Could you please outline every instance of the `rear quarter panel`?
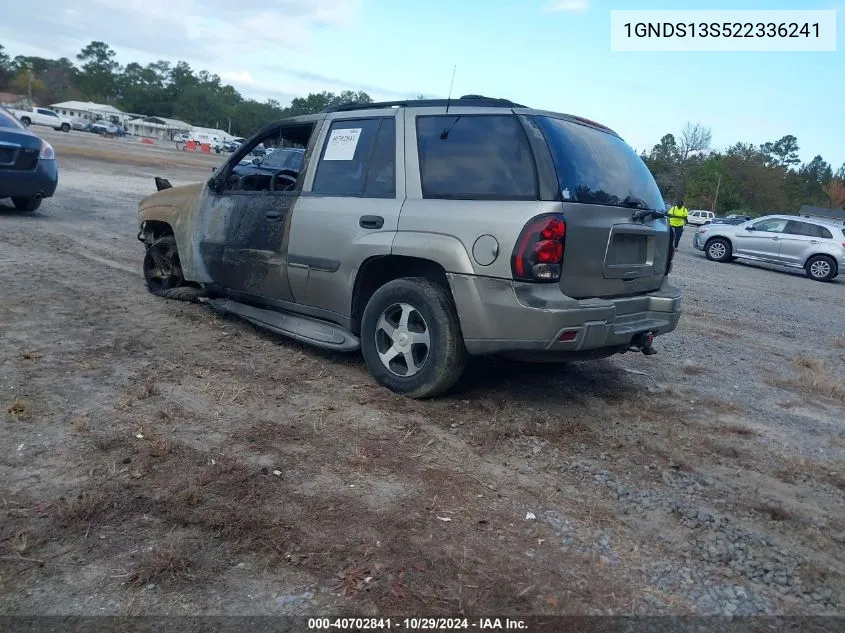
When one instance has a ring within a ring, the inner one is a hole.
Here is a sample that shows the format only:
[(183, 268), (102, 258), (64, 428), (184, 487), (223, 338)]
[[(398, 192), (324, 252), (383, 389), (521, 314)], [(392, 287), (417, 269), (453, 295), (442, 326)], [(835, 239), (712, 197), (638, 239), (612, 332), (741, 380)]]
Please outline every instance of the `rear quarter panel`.
[[(528, 201), (423, 199), (420, 176), (420, 167), (417, 148), (416, 117), (420, 114), (428, 115), (447, 114), (445, 108), (407, 108), (405, 112), (405, 166), (406, 200), (401, 212), (393, 253), (430, 259), (442, 265), (447, 272), (512, 279), (510, 259), (516, 242), (524, 225), (537, 214), (561, 212), (561, 203), (552, 201)], [(493, 235), (498, 245), (493, 262), (486, 265), (480, 264), (473, 256), (473, 248), (479, 238), (486, 235)], [(460, 109), (460, 114), (502, 114), (502, 108), (464, 108)]]

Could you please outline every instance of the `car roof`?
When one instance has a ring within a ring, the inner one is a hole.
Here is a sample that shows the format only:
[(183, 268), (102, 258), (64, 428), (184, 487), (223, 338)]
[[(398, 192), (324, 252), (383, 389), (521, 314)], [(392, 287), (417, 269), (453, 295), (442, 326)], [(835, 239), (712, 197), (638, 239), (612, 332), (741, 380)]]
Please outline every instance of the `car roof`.
[(444, 108), (449, 111), (456, 110), (462, 112), (469, 108), (487, 109), (492, 108), (503, 108), (512, 110), (519, 114), (532, 114), (549, 116), (563, 119), (603, 131), (618, 137), (619, 135), (612, 129), (598, 122), (579, 116), (534, 108), (505, 99), (489, 97), (478, 95), (466, 95), (453, 99), (412, 99), (396, 101), (361, 103), (351, 103), (327, 107), (320, 114), (327, 114), (349, 112), (364, 110), (392, 109), (403, 108)]
[(830, 220), (825, 218), (809, 217), (798, 215), (776, 214), (755, 218), (755, 220), (774, 219), (780, 219), (800, 221), (829, 227), (841, 228), (842, 224), (838, 223), (834, 220)]

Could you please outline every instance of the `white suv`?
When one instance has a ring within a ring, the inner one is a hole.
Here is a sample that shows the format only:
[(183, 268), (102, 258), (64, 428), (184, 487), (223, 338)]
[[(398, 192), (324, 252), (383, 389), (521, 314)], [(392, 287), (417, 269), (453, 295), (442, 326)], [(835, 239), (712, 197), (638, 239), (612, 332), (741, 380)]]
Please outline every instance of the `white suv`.
[(713, 224), (698, 229), (694, 235), (693, 244), (696, 249), (703, 251), (708, 259), (719, 262), (727, 262), (738, 258), (803, 269), (808, 277), (817, 281), (831, 281), (845, 268), (845, 227), (840, 223), (825, 219), (794, 216), (771, 215), (759, 218), (739, 225)]
[(687, 220), (689, 224), (699, 226), (709, 223), (714, 219), (715, 213), (711, 211), (701, 210), (692, 210), (689, 211)]

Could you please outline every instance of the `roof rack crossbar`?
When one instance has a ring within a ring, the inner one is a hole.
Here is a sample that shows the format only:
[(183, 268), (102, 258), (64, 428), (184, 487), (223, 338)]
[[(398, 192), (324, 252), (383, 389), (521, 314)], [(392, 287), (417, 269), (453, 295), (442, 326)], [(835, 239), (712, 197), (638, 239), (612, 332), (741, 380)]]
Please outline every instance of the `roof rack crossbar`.
[[(321, 112), (325, 113), (351, 111), (392, 107), (446, 107), (448, 99), (427, 99), (421, 100), (409, 99), (406, 100), (365, 103), (356, 102), (327, 107)], [(455, 106), (468, 105), (475, 107), (525, 108), (526, 106), (505, 99), (485, 97), (478, 95), (466, 95), (450, 102)]]

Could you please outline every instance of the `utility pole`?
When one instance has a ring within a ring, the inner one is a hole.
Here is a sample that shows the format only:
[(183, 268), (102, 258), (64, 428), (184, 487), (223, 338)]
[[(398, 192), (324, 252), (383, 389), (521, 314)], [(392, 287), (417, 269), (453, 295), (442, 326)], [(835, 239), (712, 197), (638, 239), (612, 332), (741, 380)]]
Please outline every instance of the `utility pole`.
[(231, 117), (227, 117), (228, 121), (228, 134), (231, 135)]
[(714, 198), (713, 204), (711, 209), (715, 214), (716, 210), (717, 202), (720, 188), (721, 180), (722, 178), (720, 173), (718, 179), (716, 192)]
[(28, 69), (28, 103), (29, 107), (33, 107), (32, 94), (33, 73), (31, 69)]

